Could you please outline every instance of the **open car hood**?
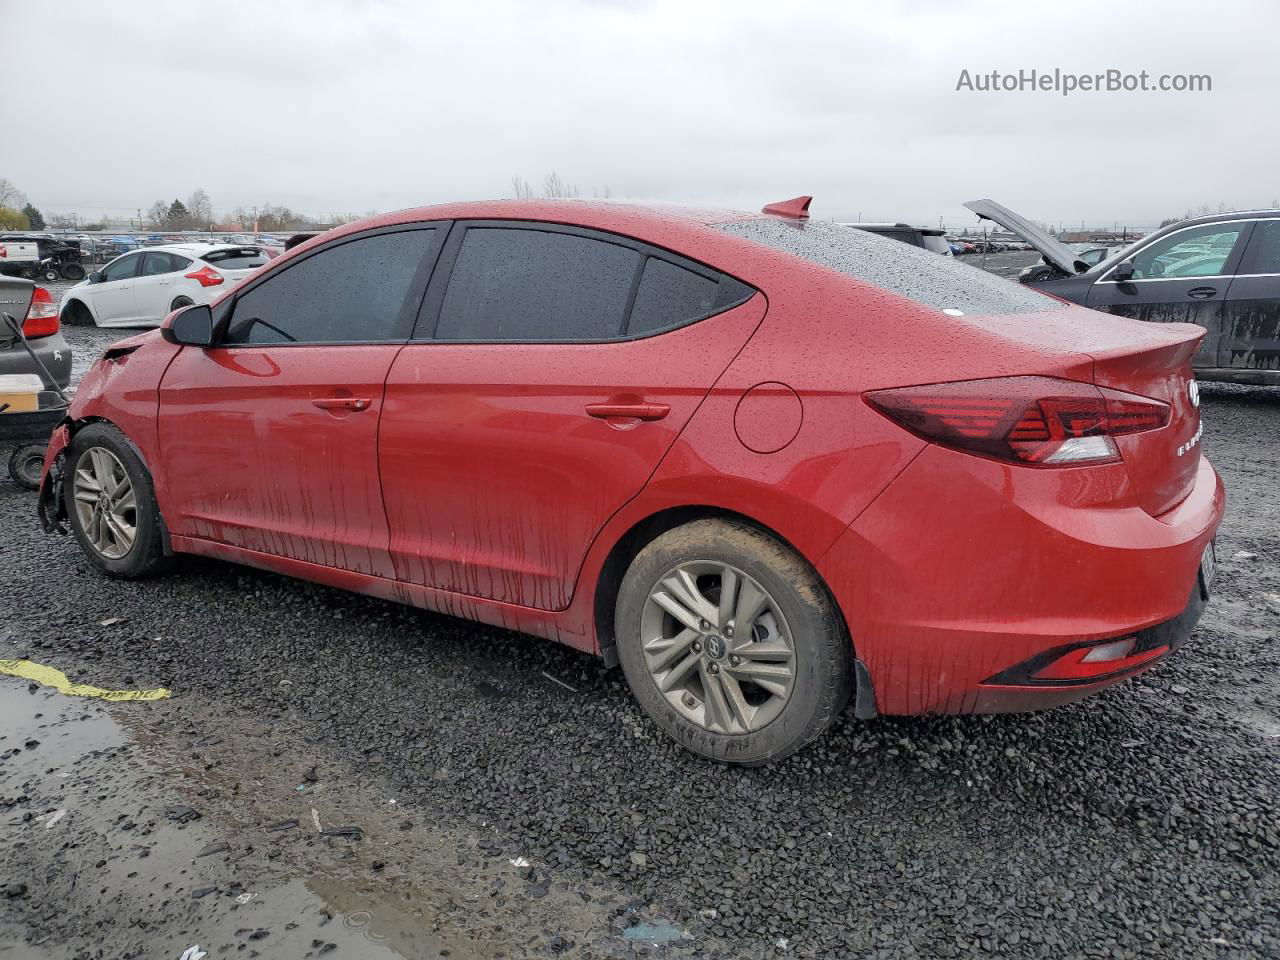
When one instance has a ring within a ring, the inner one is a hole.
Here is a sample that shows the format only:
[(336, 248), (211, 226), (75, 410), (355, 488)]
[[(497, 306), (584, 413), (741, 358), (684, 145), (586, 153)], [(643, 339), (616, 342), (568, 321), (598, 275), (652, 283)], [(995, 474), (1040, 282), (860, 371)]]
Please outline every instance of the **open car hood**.
[(1014, 233), (1033, 246), (1050, 264), (1069, 275), (1084, 272), (1089, 265), (1076, 259), (1075, 253), (1062, 243), (1020, 215), (989, 198), (965, 202), (964, 206), (982, 218), (991, 220)]

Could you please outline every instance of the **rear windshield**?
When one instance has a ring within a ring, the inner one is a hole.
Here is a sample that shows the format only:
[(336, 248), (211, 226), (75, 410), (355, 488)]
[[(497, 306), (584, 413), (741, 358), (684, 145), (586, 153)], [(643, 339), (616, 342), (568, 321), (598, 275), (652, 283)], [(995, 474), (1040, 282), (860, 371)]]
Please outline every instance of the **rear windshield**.
[(1055, 302), (1041, 293), (951, 258), (864, 231), (825, 221), (796, 221), (777, 218), (752, 218), (716, 225), (720, 229), (752, 242), (790, 254), (898, 294), (913, 301), (942, 310), (958, 310), (966, 314), (990, 315), (1036, 312), (1052, 309)]
[(244, 247), (233, 249), (220, 249), (202, 255), (201, 260), (227, 270), (249, 269), (256, 268), (267, 262), (268, 258), (266, 254), (257, 247)]

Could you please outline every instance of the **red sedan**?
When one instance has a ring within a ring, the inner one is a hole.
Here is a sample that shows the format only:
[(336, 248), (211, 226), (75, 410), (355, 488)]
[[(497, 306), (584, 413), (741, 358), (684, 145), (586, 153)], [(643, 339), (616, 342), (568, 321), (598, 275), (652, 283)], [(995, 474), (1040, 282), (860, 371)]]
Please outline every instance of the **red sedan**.
[(292, 248), (217, 301), (170, 314), (162, 329), (114, 344), (88, 373), (47, 455), (40, 507), (48, 528), (70, 527), (89, 559), (111, 576), (142, 577), (182, 552), (220, 558), (549, 638), (620, 664), (639, 703), (677, 741), (705, 756), (749, 765), (789, 754), (821, 734), (852, 696), (856, 715), (1019, 711), (1069, 702), (1149, 668), (1187, 639), (1208, 596), (1224, 488), (1200, 449), (1198, 395), (1189, 364), (1203, 329), (1132, 321), (1090, 311), (895, 241), (807, 218), (807, 197), (753, 215), (578, 201), (465, 203), (400, 212), (346, 225)]

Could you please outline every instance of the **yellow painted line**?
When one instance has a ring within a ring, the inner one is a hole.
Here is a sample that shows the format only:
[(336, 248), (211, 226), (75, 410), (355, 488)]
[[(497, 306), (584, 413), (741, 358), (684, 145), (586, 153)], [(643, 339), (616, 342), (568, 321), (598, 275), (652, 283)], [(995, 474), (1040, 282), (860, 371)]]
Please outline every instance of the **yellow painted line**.
[(62, 671), (27, 660), (0, 659), (0, 673), (33, 681), (53, 688), (66, 695), (98, 698), (112, 702), (133, 701), (154, 701), (170, 697), (170, 690), (163, 688), (140, 690), (109, 690), (85, 684), (73, 684)]

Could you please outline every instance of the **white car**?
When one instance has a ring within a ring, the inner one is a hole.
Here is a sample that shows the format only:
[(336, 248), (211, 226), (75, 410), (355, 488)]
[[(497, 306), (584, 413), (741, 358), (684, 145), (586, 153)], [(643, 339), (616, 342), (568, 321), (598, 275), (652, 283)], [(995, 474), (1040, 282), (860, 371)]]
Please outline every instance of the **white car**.
[(194, 242), (150, 247), (121, 255), (64, 293), (60, 309), (61, 322), (70, 325), (86, 325), (91, 323), (100, 327), (131, 327), (158, 326), (169, 312), (180, 307), (198, 303), (210, 303), (216, 296), (240, 283), (259, 267), (268, 262), (268, 255), (257, 246)]

